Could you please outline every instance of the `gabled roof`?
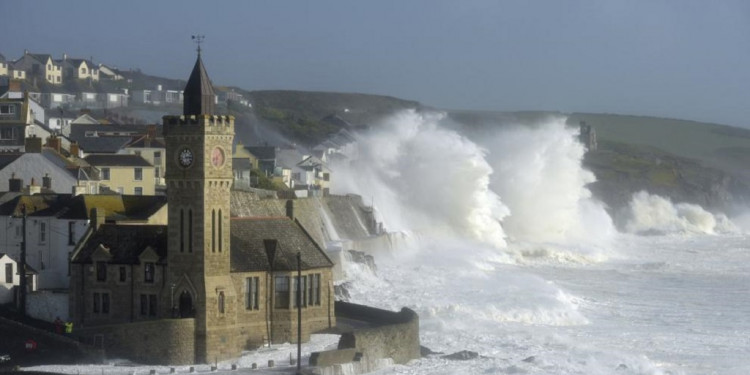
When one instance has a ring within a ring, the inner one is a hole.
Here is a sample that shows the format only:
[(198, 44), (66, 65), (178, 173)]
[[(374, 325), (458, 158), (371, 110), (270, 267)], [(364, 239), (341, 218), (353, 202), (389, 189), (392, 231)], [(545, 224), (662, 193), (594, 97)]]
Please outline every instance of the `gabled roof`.
[(298, 163), (299, 168), (300, 167), (313, 167), (324, 166), (324, 164), (321, 160), (314, 156), (311, 156)]
[(32, 195), (20, 195), (11, 200), (0, 205), (0, 215), (5, 216), (15, 216), (17, 217), (22, 215), (22, 207), (26, 208), (27, 216), (55, 216), (68, 205), (71, 198), (71, 194), (36, 194)]
[(95, 231), (75, 254), (72, 263), (91, 263), (91, 257), (100, 246), (104, 246), (112, 256), (110, 263), (119, 264), (139, 264), (139, 255), (149, 247), (159, 256), (159, 263), (165, 263), (167, 254), (167, 225), (129, 225), (103, 224)]
[(166, 146), (163, 138), (151, 138), (146, 134), (132, 137), (130, 142), (123, 147), (136, 148), (165, 148)]
[(28, 53), (28, 55), (42, 63), (47, 63), (48, 59), (50, 59), (56, 64), (54, 60), (50, 54), (36, 54)]
[(0, 170), (1, 170), (11, 163), (18, 159), (19, 158), (24, 154), (20, 153), (0, 153)]
[(66, 59), (56, 61), (59, 63), (65, 62), (70, 64), (76, 67), (80, 67), (83, 63), (87, 63), (86, 64), (89, 68), (98, 69), (98, 66), (91, 61), (86, 59), (72, 58), (68, 58)]
[(110, 220), (125, 221), (129, 220), (138, 221), (143, 221), (147, 220), (167, 204), (167, 196), (122, 195), (82, 194), (74, 197), (68, 204), (68, 209), (60, 214), (60, 219), (90, 219), (91, 211), (94, 208), (103, 209), (106, 220)]
[(0, 62), (5, 62), (7, 61), (5, 57), (0, 52)]
[(245, 149), (251, 154), (260, 160), (272, 160), (276, 158), (276, 147), (272, 146), (245, 146)]
[(252, 166), (249, 159), (247, 158), (233, 158), (232, 162), (232, 166), (233, 170), (247, 170), (251, 169)]
[(126, 154), (93, 154), (95, 155), (90, 155), (84, 158), (89, 164), (100, 167), (104, 166), (148, 167), (153, 166), (140, 155)]
[(240, 272), (263, 271), (270, 269), (264, 246), (264, 239), (274, 239), (278, 241), (274, 265), (274, 270), (285, 271), (297, 270), (296, 257), (297, 252), (301, 252), (302, 269), (307, 270), (311, 269), (332, 267), (333, 263), (321, 248), (295, 219), (294, 221), (286, 217), (279, 217), (275, 218), (231, 218), (231, 272)]
[(193, 70), (184, 89), (183, 98), (183, 113), (185, 116), (202, 114), (213, 115), (215, 112), (215, 92), (201, 59), (200, 53), (199, 53)]

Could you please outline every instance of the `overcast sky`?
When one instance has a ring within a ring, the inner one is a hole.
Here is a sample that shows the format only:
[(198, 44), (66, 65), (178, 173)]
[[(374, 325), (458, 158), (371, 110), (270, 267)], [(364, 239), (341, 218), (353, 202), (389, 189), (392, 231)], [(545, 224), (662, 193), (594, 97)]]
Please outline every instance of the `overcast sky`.
[(0, 53), (10, 60), (21, 56), (25, 48), (34, 53), (50, 53), (59, 59), (63, 53), (125, 68), (139, 68), (147, 74), (186, 79), (194, 62), (195, 48), (190, 39), (191, 34), (205, 34), (203, 59), (214, 83), (250, 89), (293, 89), (386, 94), (444, 108), (500, 110), (544, 110), (600, 112), (650, 115), (698, 120), (750, 127), (750, 1), (621, 0), (557, 1), (414, 1), (406, 0), (350, 1), (68, 1), (0, 0)]

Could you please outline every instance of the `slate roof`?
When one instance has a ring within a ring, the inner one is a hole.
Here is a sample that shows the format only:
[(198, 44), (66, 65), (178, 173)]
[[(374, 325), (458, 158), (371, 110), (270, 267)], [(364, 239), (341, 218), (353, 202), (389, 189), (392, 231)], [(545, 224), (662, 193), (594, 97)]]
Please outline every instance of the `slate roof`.
[(87, 157), (83, 159), (92, 165), (97, 166), (131, 166), (135, 167), (144, 166), (153, 166), (140, 155), (124, 154), (96, 154), (87, 156)]
[(160, 257), (158, 263), (162, 264), (166, 263), (167, 249), (167, 225), (128, 225), (102, 224), (91, 236), (75, 254), (72, 263), (91, 263), (91, 257), (100, 245), (104, 245), (112, 256), (110, 263), (119, 264), (139, 264), (138, 257), (147, 247), (151, 247)]
[(245, 149), (259, 160), (274, 160), (276, 157), (276, 147), (270, 146), (245, 146)]
[(283, 217), (274, 218), (231, 218), (231, 272), (268, 271), (269, 265), (263, 241), (265, 239), (274, 239), (278, 241), (274, 266), (274, 270), (287, 271), (296, 270), (296, 253), (301, 252), (302, 269), (306, 270), (318, 268), (332, 267), (333, 263), (325, 254), (321, 248), (304, 229), (298, 221)]
[(11, 163), (19, 158), (24, 154), (21, 153), (0, 153), (0, 170), (1, 170)]
[(42, 63), (46, 63), (50, 58), (53, 62), (53, 64), (55, 64), (59, 65), (59, 63), (55, 62), (51, 55), (49, 54), (37, 54), (29, 53), (28, 55), (32, 57)]
[(183, 114), (187, 116), (192, 115), (206, 114), (211, 115), (215, 113), (215, 93), (210, 80), (203, 64), (199, 52), (195, 65), (184, 89), (183, 98)]
[(233, 170), (248, 170), (252, 168), (252, 166), (249, 159), (247, 158), (233, 158), (232, 162), (232, 166)]
[(132, 137), (131, 140), (125, 147), (138, 148), (167, 148), (163, 138), (151, 138), (146, 134)]
[(5, 62), (7, 61), (5, 57), (0, 52), (0, 62)]
[(59, 215), (60, 219), (89, 219), (92, 208), (99, 208), (104, 210), (106, 220), (146, 220), (167, 204), (167, 196), (127, 195), (119, 195), (83, 194), (74, 197), (69, 203), (66, 210)]
[(0, 205), (0, 215), (5, 216), (15, 216), (17, 217), (22, 215), (22, 207), (26, 206), (27, 216), (57, 216), (57, 214), (66, 208), (71, 198), (71, 194), (37, 194), (33, 195), (20, 195)]
[(76, 220), (90, 219), (91, 210), (96, 207), (104, 210), (106, 220), (133, 220), (137, 221), (146, 220), (167, 204), (166, 196), (109, 195), (89, 194), (83, 194), (75, 196), (71, 194), (37, 194), (31, 195), (18, 193), (14, 196), (10, 196), (8, 200), (0, 204), (0, 215), (7, 216), (21, 216), (21, 206), (26, 206), (28, 216), (49, 217), (56, 217), (61, 219)]
[(129, 137), (115, 136), (104, 136), (102, 137), (81, 137), (76, 140), (82, 150), (88, 153), (114, 153), (122, 149), (127, 144), (130, 139)]

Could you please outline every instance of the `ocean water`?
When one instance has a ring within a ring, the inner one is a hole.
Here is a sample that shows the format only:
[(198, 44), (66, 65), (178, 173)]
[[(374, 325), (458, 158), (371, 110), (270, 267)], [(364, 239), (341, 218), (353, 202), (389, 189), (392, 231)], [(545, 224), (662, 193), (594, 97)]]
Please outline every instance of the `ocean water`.
[(704, 234), (649, 236), (618, 235), (612, 259), (593, 263), (575, 263), (544, 255), (534, 255), (515, 264), (491, 261), (493, 249), (467, 248), (459, 244), (443, 246), (433, 243), (422, 249), (395, 249), (393, 254), (379, 256), (377, 275), (361, 275), (351, 293), (354, 301), (396, 310), (403, 306), (412, 308), (420, 314), (421, 343), (432, 350), (448, 354), (462, 350), (475, 351), (483, 357), (467, 361), (447, 361), (436, 356), (386, 370), (380, 373), (432, 374), (750, 374), (750, 245), (747, 235), (708, 235)]
[(565, 119), (553, 118), (534, 126), (502, 127), (472, 141), (449, 129), (441, 116), (403, 112), (360, 138), (360, 160), (351, 171), (340, 165), (338, 177), (350, 175), (333, 186), (336, 192), (358, 193), (371, 198), (385, 226), (398, 241), (376, 253), (377, 274), (351, 264), (346, 267), (352, 301), (397, 310), (406, 305), (419, 313), (422, 345), (446, 354), (468, 349), (480, 357), (465, 361), (449, 361), (437, 355), (379, 371), (387, 374), (750, 374), (750, 238), (726, 216), (645, 192), (636, 193), (624, 214), (623, 227), (616, 228), (603, 205), (585, 188), (595, 177), (580, 166), (585, 151), (576, 140), (576, 129), (565, 128)]

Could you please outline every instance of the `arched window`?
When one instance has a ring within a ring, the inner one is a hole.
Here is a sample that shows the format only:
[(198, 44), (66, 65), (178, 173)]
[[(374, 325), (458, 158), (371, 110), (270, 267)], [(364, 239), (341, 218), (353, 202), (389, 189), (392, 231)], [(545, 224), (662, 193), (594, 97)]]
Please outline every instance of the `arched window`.
[(219, 252), (222, 252), (223, 246), (223, 231), (222, 224), (223, 222), (222, 211), (223, 210), (219, 209), (218, 214), (218, 248)]
[(218, 309), (219, 313), (223, 314), (225, 311), (225, 299), (224, 292), (222, 291), (219, 292), (218, 301)]
[(211, 244), (212, 252), (216, 252), (215, 244), (216, 246), (216, 211), (212, 209), (212, 214), (211, 235)]
[(180, 239), (180, 252), (184, 252), (184, 210), (180, 208), (180, 229), (179, 233)]
[(188, 212), (188, 252), (192, 253), (193, 251), (193, 218), (192, 209), (189, 209)]

